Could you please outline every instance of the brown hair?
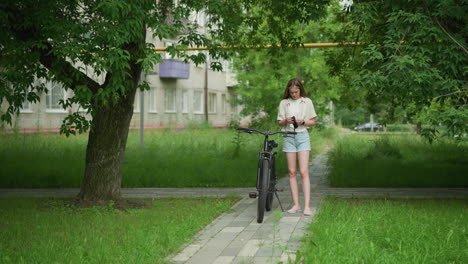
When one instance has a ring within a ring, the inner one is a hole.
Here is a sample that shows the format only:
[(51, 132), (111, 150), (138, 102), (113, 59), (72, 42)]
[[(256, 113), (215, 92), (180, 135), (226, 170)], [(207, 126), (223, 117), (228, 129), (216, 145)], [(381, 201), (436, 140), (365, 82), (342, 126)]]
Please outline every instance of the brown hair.
[(303, 97), (308, 97), (302, 84), (299, 79), (295, 78), (290, 80), (289, 80), (286, 86), (285, 92), (284, 93), (282, 99), (286, 99), (291, 98), (289, 91), (290, 88), (295, 87), (299, 88), (300, 90), (300, 96)]

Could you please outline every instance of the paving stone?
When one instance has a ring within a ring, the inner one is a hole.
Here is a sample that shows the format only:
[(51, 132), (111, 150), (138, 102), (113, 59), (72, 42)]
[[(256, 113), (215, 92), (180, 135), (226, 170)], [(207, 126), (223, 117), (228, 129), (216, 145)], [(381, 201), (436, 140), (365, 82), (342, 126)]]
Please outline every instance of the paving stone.
[(301, 218), (302, 217), (296, 216), (289, 216), (290, 215), (291, 215), (290, 213), (288, 216), (287, 216), (282, 217), (280, 221), (280, 223), (297, 223)]
[(212, 255), (195, 255), (186, 262), (186, 264), (205, 264), (212, 263), (220, 256)]
[(233, 221), (235, 220), (231, 221), (228, 225), (228, 227), (240, 227), (244, 228), (248, 226), (251, 222), (252, 221)]
[(244, 230), (244, 231), (239, 234), (235, 239), (234, 241), (239, 241), (243, 242), (251, 239), (255, 233), (255, 231)]
[(181, 252), (173, 258), (174, 261), (178, 261), (183, 262), (189, 260), (191, 256), (192, 256), (203, 246), (200, 244), (192, 244), (188, 246)]
[(266, 239), (271, 238), (272, 234), (272, 226), (269, 228), (267, 228), (263, 227), (258, 229), (252, 237), (256, 239)]
[(244, 230), (245, 231), (251, 231), (255, 232), (262, 226), (259, 224), (255, 222), (257, 221), (254, 221), (250, 223)]
[(215, 235), (211, 241), (229, 241), (229, 242), (233, 240), (237, 237), (239, 233), (235, 232), (219, 232), (219, 233)]
[(207, 251), (216, 250), (216, 253), (219, 254), (232, 242), (232, 239), (226, 239), (216, 238), (207, 242), (202, 248), (199, 252), (201, 251), (205, 252)]
[(237, 256), (246, 243), (238, 241), (234, 241), (226, 247), (221, 253), (220, 256)]
[(280, 256), (279, 261), (279, 262), (288, 263), (294, 263), (296, 258), (295, 252), (293, 251), (289, 251), (291, 252), (285, 252)]
[(213, 263), (214, 264), (228, 264), (232, 263), (235, 257), (236, 256), (219, 256), (218, 259), (217, 257)]
[(219, 232), (228, 233), (238, 233), (242, 232), (245, 228), (246, 227), (240, 226), (234, 226), (230, 225), (226, 227)]
[(256, 257), (255, 256), (253, 264), (254, 263), (255, 264), (269, 264), (274, 263), (273, 259), (269, 257)]
[(235, 258), (232, 263), (235, 264), (254, 264), (254, 259), (253, 257), (239, 256)]
[(249, 240), (241, 250), (238, 255), (238, 256), (251, 257), (255, 256), (255, 255), (258, 250), (262, 245), (264, 242), (261, 240), (255, 239), (251, 239), (253, 240)]
[(255, 256), (256, 258), (259, 257), (272, 257), (272, 258), (281, 256), (282, 252), (282, 250), (275, 245), (266, 245), (268, 246), (263, 246), (259, 248)]

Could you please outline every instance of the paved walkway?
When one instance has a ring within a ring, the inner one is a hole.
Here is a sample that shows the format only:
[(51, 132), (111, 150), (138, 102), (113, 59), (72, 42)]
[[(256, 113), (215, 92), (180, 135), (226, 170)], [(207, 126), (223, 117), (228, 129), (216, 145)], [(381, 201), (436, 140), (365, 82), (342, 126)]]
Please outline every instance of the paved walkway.
[[(183, 196), (224, 196), (228, 194), (237, 194), (243, 197), (233, 208), (232, 212), (225, 213), (216, 219), (197, 235), (192, 243), (187, 245), (177, 254), (169, 257), (168, 261), (175, 264), (182, 264), (199, 263), (203, 264), (216, 263), (276, 263), (280, 261), (287, 263), (288, 258), (293, 259), (308, 225), (312, 222), (319, 209), (320, 203), (326, 195), (333, 195), (341, 197), (403, 197), (407, 198), (444, 197), (467, 198), (468, 194), (468, 188), (332, 188), (327, 185), (327, 174), (329, 169), (326, 164), (327, 155), (323, 153), (318, 156), (310, 163), (311, 187), (311, 202), (312, 216), (305, 216), (301, 213), (291, 214), (281, 212), (278, 201), (274, 200), (272, 211), (265, 214), (264, 222), (260, 225), (256, 221), (256, 199), (249, 199), (247, 194), (255, 188), (128, 188), (122, 189), (122, 197), (129, 198), (166, 197)], [(19, 196), (40, 197), (75, 197), (80, 189), (0, 189), (0, 197), (15, 197)], [(293, 206), (287, 178), (282, 178), (277, 185), (285, 191), (279, 194), (283, 207), (287, 209)], [(299, 189), (301, 190), (300, 177), (298, 177)], [(304, 198), (300, 197), (301, 203)]]

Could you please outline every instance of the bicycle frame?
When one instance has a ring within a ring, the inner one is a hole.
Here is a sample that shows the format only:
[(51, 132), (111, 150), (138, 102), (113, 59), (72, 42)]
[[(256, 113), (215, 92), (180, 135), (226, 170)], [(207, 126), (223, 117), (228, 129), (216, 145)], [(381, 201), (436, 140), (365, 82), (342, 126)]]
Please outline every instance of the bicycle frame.
[(284, 210), (280, 200), (276, 191), (283, 191), (276, 189), (275, 157), (277, 153), (272, 150), (279, 145), (273, 140), (269, 140), (269, 135), (282, 134), (297, 134), (294, 132), (287, 132), (283, 131), (271, 132), (264, 132), (254, 129), (242, 128), (238, 128), (239, 131), (245, 132), (250, 134), (257, 133), (264, 135), (263, 151), (259, 152), (258, 158), (257, 179), (256, 188), (258, 193), (249, 193), (249, 197), (254, 198), (258, 197), (257, 218), (257, 222), (261, 223), (263, 220), (265, 210), (270, 211), (271, 209), (273, 198), (273, 193), (275, 194), (283, 212)]
[[(258, 192), (261, 188), (260, 184), (261, 178), (261, 169), (262, 165), (261, 165), (263, 160), (268, 160), (268, 164), (272, 172), (276, 175), (274, 172), (275, 168), (274, 164), (275, 156), (278, 152), (273, 152), (273, 148), (277, 147), (278, 145), (274, 140), (270, 140), (268, 139), (269, 135), (267, 134), (264, 139), (264, 144), (263, 151), (259, 152), (258, 159), (257, 179), (257, 183), (256, 187)], [(268, 181), (271, 181), (270, 180), (270, 177), (268, 177)], [(268, 187), (269, 186), (270, 186), (269, 182), (268, 182)], [(269, 192), (271, 191), (270, 189)]]

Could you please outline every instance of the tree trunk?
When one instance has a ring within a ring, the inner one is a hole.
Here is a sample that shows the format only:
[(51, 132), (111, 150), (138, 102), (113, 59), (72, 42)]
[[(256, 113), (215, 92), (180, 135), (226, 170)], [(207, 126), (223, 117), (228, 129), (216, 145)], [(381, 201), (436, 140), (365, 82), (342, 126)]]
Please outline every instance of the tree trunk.
[(422, 124), (423, 123), (419, 122), (418, 121), (416, 130), (417, 134), (421, 135), (422, 133)]
[(78, 199), (87, 201), (116, 200), (120, 199), (120, 194), (122, 174), (121, 172), (129, 129), (130, 122), (133, 114), (133, 104), (136, 91), (136, 83), (135, 87), (129, 91), (126, 97), (121, 97), (117, 104), (105, 107), (100, 105), (93, 119), (93, 126), (89, 134), (86, 156), (86, 164), (84, 177)]

